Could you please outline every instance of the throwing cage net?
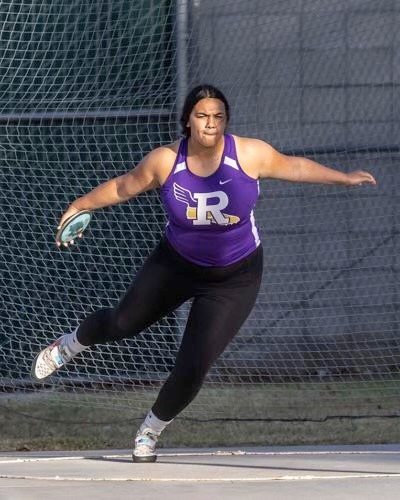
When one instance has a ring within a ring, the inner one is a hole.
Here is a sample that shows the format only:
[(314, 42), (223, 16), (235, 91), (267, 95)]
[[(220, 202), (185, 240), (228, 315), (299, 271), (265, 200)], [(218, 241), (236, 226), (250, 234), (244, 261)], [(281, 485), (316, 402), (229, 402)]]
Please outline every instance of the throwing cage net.
[(53, 239), (59, 217), (71, 201), (102, 182), (132, 168), (149, 150), (178, 138), (178, 116), (186, 90), (204, 81), (222, 88), (232, 107), (231, 133), (261, 138), (286, 154), (305, 156), (342, 171), (367, 169), (377, 177), (378, 186), (345, 187), (295, 184), (264, 180), (255, 215), (265, 252), (264, 280), (256, 306), (241, 331), (210, 372), (201, 393), (182, 416), (201, 419), (322, 419), (338, 416), (398, 415), (400, 382), (399, 287), (398, 162), (400, 51), (395, 21), (400, 14), (398, 2), (379, 0), (254, 0), (250, 2), (201, 0), (23, 1), (1, 2), (0, 60), (1, 254), (0, 389), (4, 393), (50, 394), (92, 405), (132, 408), (134, 417), (146, 414), (173, 365), (183, 331), (189, 303), (131, 340), (91, 348), (42, 384), (31, 380), (30, 365), (37, 352), (63, 333), (72, 331), (90, 311), (115, 305), (162, 234), (166, 221), (157, 191), (139, 196), (131, 202), (97, 211), (84, 239), (71, 249), (60, 252)]

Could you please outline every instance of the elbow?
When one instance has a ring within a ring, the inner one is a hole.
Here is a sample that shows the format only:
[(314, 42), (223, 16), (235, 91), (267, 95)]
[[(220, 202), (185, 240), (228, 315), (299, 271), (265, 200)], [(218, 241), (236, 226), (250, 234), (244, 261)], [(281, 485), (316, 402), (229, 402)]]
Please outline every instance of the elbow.
[(115, 179), (115, 189), (116, 195), (119, 200), (119, 201), (123, 201), (127, 200), (131, 197), (127, 188), (127, 181), (126, 177), (127, 173)]

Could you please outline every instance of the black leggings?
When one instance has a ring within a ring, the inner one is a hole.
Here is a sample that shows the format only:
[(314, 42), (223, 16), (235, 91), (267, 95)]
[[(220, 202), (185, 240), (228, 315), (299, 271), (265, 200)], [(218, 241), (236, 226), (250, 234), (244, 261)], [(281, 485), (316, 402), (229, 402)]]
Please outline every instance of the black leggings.
[(116, 308), (102, 309), (88, 316), (79, 327), (77, 335), (78, 341), (84, 345), (100, 344), (136, 336), (146, 328), (177, 308), (189, 299), (193, 299), (184, 334), (174, 367), (160, 391), (152, 410), (159, 419), (166, 421), (171, 420), (183, 410), (194, 398), (200, 389), (206, 375), (212, 365), (236, 334), (254, 306), (260, 285), (263, 266), (263, 254), (261, 245), (251, 254), (240, 261), (225, 267), (207, 267), (194, 264), (186, 260), (171, 247), (167, 240), (163, 239), (149, 257), (124, 296)]

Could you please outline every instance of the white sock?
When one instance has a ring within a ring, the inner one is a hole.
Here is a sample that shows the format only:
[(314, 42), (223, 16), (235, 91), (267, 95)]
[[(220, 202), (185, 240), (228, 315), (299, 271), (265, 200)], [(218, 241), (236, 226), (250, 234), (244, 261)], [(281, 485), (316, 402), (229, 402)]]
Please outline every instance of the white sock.
[(151, 410), (147, 415), (144, 421), (140, 427), (141, 431), (145, 429), (146, 428), (150, 428), (156, 435), (160, 435), (167, 425), (172, 422), (172, 420), (168, 421), (163, 421), (157, 418)]
[(71, 356), (74, 356), (88, 348), (90, 346), (85, 346), (80, 343), (77, 339), (77, 332), (78, 328), (76, 328), (73, 332), (64, 336), (62, 343), (67, 349), (71, 354)]

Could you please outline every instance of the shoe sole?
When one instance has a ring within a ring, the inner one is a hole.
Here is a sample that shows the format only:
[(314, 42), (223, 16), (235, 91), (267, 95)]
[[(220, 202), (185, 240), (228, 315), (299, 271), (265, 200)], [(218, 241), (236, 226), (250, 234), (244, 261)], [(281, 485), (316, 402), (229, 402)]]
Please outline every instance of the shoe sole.
[(154, 463), (157, 459), (157, 455), (140, 457), (133, 455), (132, 455), (132, 459), (134, 463)]
[(38, 358), (39, 358), (42, 353), (43, 352), (39, 352), (36, 356), (32, 364), (31, 373), (32, 378), (38, 381), (42, 381), (46, 379), (53, 374), (55, 370), (51, 373), (48, 375), (44, 377), (38, 377), (35, 372), (36, 367)]

